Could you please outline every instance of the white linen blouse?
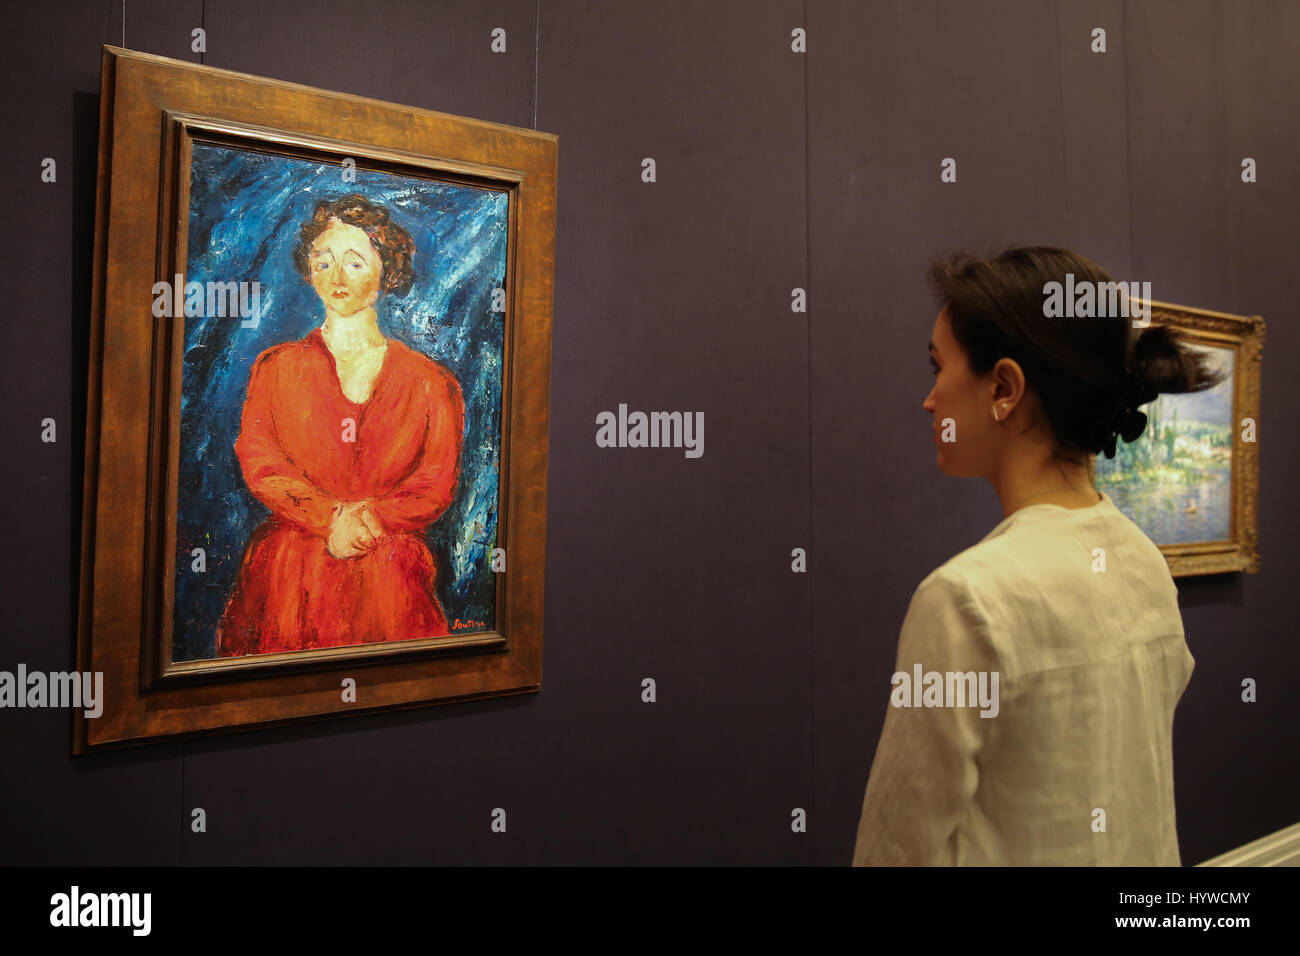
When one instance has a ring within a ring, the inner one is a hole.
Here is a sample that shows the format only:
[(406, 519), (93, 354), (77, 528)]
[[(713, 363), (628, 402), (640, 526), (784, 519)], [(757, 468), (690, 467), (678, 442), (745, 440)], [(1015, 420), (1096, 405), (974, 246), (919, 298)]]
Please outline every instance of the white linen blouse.
[[(1098, 504), (1075, 510), (1052, 504), (1030, 505), (1010, 514), (977, 544), (950, 559), (921, 582), (911, 600), (899, 639), (893, 691), (866, 788), (852, 865), (1181, 865), (1175, 825), (1172, 744), (1173, 713), (1194, 669), (1168, 564), (1154, 543), (1102, 493)], [(899, 674), (916, 677), (918, 673), (986, 674), (985, 687), (997, 708), (955, 693), (977, 687), (975, 679), (921, 678), (921, 687), (906, 687)], [(923, 690), (932, 702), (958, 706), (924, 706)]]

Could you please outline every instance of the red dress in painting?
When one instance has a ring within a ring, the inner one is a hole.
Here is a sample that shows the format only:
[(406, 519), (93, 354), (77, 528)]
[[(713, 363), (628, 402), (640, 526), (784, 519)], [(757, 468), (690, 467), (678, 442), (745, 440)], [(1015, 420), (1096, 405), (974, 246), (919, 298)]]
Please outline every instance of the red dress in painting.
[[(273, 512), (249, 538), (236, 583), (218, 626), (216, 656), (224, 657), (447, 635), (448, 626), (434, 589), (435, 566), (423, 532), (449, 505), (458, 481), (464, 410), (460, 387), (449, 370), (391, 339), (367, 402), (356, 404), (344, 396), (332, 357), (318, 328), (303, 339), (269, 348), (254, 363), (235, 450), (249, 489)], [(358, 557), (336, 558), (327, 549), (331, 520), (341, 505), (367, 499), (384, 532), (376, 544)]]

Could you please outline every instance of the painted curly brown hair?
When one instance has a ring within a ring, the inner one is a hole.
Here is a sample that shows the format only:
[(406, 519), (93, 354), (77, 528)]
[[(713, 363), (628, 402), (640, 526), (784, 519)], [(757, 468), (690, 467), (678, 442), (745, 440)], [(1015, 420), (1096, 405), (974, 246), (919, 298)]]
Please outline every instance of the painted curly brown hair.
[(332, 219), (361, 228), (367, 235), (380, 256), (382, 267), (381, 290), (401, 297), (407, 294), (414, 280), (413, 258), (415, 251), (414, 239), (404, 228), (392, 221), (388, 209), (370, 202), (360, 194), (350, 194), (334, 200), (319, 200), (312, 215), (301, 227), (299, 244), (294, 251), (294, 262), (298, 271), (310, 281), (310, 257), (313, 244), (328, 227)]

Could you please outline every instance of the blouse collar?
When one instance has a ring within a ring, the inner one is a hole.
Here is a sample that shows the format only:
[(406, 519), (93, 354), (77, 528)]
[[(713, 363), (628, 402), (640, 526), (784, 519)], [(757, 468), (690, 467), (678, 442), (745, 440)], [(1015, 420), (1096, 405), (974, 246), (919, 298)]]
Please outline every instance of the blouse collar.
[(982, 541), (989, 540), (1003, 533), (1018, 519), (1040, 515), (1057, 518), (1063, 517), (1069, 520), (1087, 519), (1116, 510), (1112, 500), (1104, 491), (1097, 491), (1102, 498), (1096, 504), (1082, 508), (1072, 509), (1053, 503), (1041, 503), (1022, 507), (1006, 517), (985, 536)]

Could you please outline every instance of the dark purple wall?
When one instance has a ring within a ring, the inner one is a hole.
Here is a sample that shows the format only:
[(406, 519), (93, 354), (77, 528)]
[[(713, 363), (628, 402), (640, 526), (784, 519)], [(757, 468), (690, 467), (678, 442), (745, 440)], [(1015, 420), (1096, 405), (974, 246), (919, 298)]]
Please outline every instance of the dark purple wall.
[[(846, 0), (613, 3), (538, 0), (354, 3), (129, 0), (97, 2), (32, 4), (9, 20), (9, 134), (0, 159), (13, 213), (2, 233), (8, 307), (0, 332), (4, 361), (3, 592), (0, 669), (73, 667), (101, 43), (190, 59), (189, 30), (204, 26), (210, 65), (552, 132), (560, 137), (544, 691), (533, 695), (71, 758), (67, 711), (0, 710), (0, 863), (119, 864), (312, 863), (847, 863), (889, 687), (898, 629), (915, 584), (1002, 518), (990, 488), (939, 474), (921, 401), (929, 389), (925, 345), (935, 315), (922, 272), (936, 253), (1030, 242), (1073, 246), (1124, 279), (1151, 281), (1155, 299), (1268, 318), (1262, 402), (1260, 575), (1179, 580), (1187, 637), (1198, 666), (1176, 719), (1175, 764), (1183, 862), (1193, 863), (1300, 820), (1294, 590), (1299, 513), (1286, 496), (1300, 456), (1286, 417), (1298, 409), (1292, 289), (1300, 215), (1299, 6), (1292, 2), (858, 2)], [(705, 412), (705, 454), (595, 446), (595, 415), (623, 403), (631, 409)], [(1259, 161), (1259, 183), (1239, 183), (1241, 157)], [(1092, 27), (1108, 30), (1109, 53), (1088, 52)], [(1260, 681), (1260, 703), (1239, 702), (1245, 676)], [(793, 547), (809, 549), (809, 574), (790, 572)], [(939, 182), (939, 160), (957, 158), (958, 183)], [(39, 183), (43, 157), (58, 159), (58, 183)], [(807, 28), (809, 54), (790, 52), (790, 31)], [(190, 808), (207, 810), (208, 833), (189, 832)], [(59, 442), (40, 443), (39, 421), (57, 419)], [(808, 289), (809, 313), (791, 313), (792, 288)], [(808, 809), (809, 832), (791, 833), (792, 808)], [(507, 30), (507, 54), (489, 52), (492, 28)], [(640, 702), (642, 678), (657, 679), (658, 703)], [(496, 806), (508, 810), (508, 834), (488, 829)], [(645, 156), (656, 158), (658, 182), (640, 182)]]

